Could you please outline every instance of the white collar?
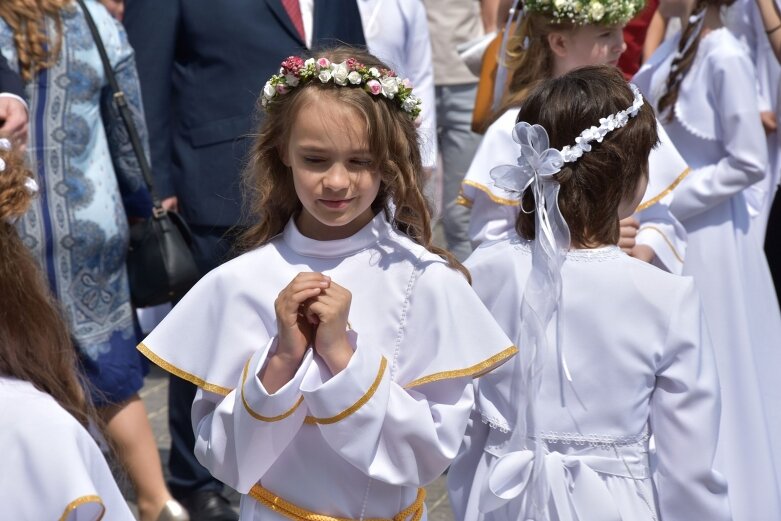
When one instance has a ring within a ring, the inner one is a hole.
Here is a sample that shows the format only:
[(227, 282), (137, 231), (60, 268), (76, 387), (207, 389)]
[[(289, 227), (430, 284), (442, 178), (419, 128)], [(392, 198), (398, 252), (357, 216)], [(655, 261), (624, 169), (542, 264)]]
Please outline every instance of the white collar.
[(292, 250), (301, 255), (309, 257), (331, 258), (336, 257), (345, 257), (366, 249), (379, 241), (381, 237), (385, 236), (390, 229), (390, 225), (385, 217), (384, 211), (380, 211), (372, 220), (356, 233), (344, 239), (324, 241), (314, 239), (304, 236), (296, 226), (294, 218), (290, 219), (283, 232), (283, 240)]

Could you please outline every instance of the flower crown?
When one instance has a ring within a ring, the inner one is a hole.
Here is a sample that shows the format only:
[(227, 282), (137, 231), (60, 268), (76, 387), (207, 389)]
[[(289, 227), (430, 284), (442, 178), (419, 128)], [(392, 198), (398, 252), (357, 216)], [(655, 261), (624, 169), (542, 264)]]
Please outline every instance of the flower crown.
[[(25, 180), (25, 190), (31, 195), (36, 194), (39, 190), (38, 184), (33, 178), (28, 176)], [(0, 150), (5, 151), (9, 151), (13, 148), (11, 142), (6, 138), (0, 138)], [(0, 157), (0, 176), (6, 169), (6, 163), (4, 159)], [(12, 225), (16, 222), (17, 218), (6, 218), (5, 222)]]
[(567, 22), (579, 25), (593, 24), (608, 25), (624, 25), (637, 14), (645, 5), (645, 0), (526, 0), (525, 9), (530, 12), (536, 12), (547, 15), (553, 18), (555, 22)]
[(365, 66), (352, 57), (340, 63), (333, 63), (325, 57), (304, 59), (293, 55), (282, 62), (279, 74), (272, 76), (264, 87), (262, 97), (263, 108), (269, 105), (277, 96), (287, 94), (291, 89), (309, 81), (330, 82), (340, 86), (348, 86), (361, 88), (373, 96), (381, 96), (394, 101), (405, 112), (415, 119), (421, 113), (422, 100), (412, 93), (412, 86), (408, 79), (401, 79), (391, 70)]

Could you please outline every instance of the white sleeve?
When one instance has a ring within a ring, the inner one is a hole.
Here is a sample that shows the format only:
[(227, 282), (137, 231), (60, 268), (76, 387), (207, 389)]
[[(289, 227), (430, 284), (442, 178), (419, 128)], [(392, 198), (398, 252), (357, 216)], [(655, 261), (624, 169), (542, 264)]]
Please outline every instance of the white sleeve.
[(691, 279), (671, 315), (665, 353), (657, 370), (656, 386), (652, 396), (650, 422), (655, 439), (658, 463), (653, 475), (657, 493), (660, 518), (668, 521), (702, 519), (713, 521), (731, 520), (726, 483), (723, 477), (712, 469), (719, 432), (720, 406), (719, 384), (712, 349), (698, 295)]
[(437, 381), (408, 390), (391, 380), (389, 362), (378, 351), (368, 346), (358, 345), (347, 367), (341, 372), (324, 382), (320, 380), (316, 371), (310, 371), (302, 385), (304, 398), (311, 415), (306, 422), (316, 424), (329, 446), (342, 457), (370, 477), (394, 485), (419, 487), (430, 483), (442, 474), (457, 453), (474, 400), (470, 377), (456, 378)]
[(436, 167), (438, 153), (435, 92), (431, 45), (426, 14), (423, 3), (418, 0), (414, 0), (410, 5), (410, 23), (407, 28), (406, 43), (406, 55), (409, 59), (405, 65), (405, 69), (414, 88), (415, 92), (423, 101), (418, 132), (421, 141), (420, 145), (423, 167), (432, 169)]
[(676, 190), (671, 208), (674, 215), (683, 221), (720, 204), (752, 185), (759, 182), (765, 177), (768, 158), (765, 136), (759, 117), (754, 82), (756, 75), (752, 65), (744, 55), (733, 54), (721, 56), (715, 68), (712, 80), (718, 123), (725, 155), (718, 163), (695, 169), (684, 179)]
[(265, 364), (268, 356), (276, 348), (276, 337), (265, 348), (255, 353), (245, 366), (240, 380), (235, 389), (225, 396), (198, 388), (192, 409), (192, 421), (196, 439), (195, 454), (199, 462), (210, 471), (213, 476), (242, 493), (246, 493), (266, 472), (290, 443), (303, 424), (307, 412), (299, 388), (307, 371), (312, 367), (312, 350), (308, 351), (294, 378), (275, 393), (268, 394), (257, 375)]
[(469, 231), (469, 236), (474, 249), (484, 242), (504, 239), (508, 237), (515, 226), (519, 207), (495, 202), (488, 193), (481, 190), (475, 190), (470, 204), (471, 212)]
[(636, 216), (640, 222), (640, 226), (636, 240), (637, 244), (646, 245), (653, 249), (656, 257), (653, 263), (658, 267), (671, 273), (679, 275), (682, 273), (687, 242), (687, 235), (684, 227), (672, 214), (668, 205), (673, 197), (669, 194), (665, 198), (640, 212)]

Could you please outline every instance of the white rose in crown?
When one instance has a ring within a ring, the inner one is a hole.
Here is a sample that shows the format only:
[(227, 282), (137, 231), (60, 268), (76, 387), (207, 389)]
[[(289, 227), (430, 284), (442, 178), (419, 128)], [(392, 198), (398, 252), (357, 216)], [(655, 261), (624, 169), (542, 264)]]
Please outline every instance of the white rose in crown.
[(419, 101), (417, 97), (413, 95), (409, 95), (402, 103), (402, 109), (407, 112), (411, 112), (417, 105)]
[(318, 78), (322, 83), (326, 83), (330, 81), (332, 77), (332, 74), (330, 70), (321, 70), (319, 74), (318, 73)]
[(399, 88), (399, 81), (397, 77), (384, 77), (380, 81), (382, 88), (383, 95), (389, 99), (393, 99), (398, 92)]
[(341, 86), (347, 85), (348, 77), (350, 72), (348, 66), (343, 62), (338, 64), (332, 64), (332, 75), (334, 82)]
[(379, 78), (380, 76), (379, 70), (375, 67), (371, 67), (369, 70), (369, 74), (374, 78)]
[(590, 5), (590, 15), (594, 21), (600, 21), (604, 17), (605, 13), (605, 8), (603, 4), (599, 2), (595, 2)]
[(348, 74), (347, 78), (350, 83), (354, 85), (360, 84), (362, 80), (362, 78), (360, 73), (356, 71), (352, 71)]
[(285, 77), (286, 82), (289, 87), (294, 87), (298, 86), (299, 82), (299, 77), (298, 79), (295, 75), (289, 74), (288, 73)]
[(269, 99), (274, 97), (276, 94), (276, 88), (270, 83), (272, 82), (267, 82), (264, 87), (263, 92), (264, 96)]

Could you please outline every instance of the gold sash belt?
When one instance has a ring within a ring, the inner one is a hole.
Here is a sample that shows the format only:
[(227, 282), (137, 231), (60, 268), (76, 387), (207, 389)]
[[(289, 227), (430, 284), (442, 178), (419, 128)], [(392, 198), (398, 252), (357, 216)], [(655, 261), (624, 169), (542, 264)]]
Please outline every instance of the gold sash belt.
[[(287, 501), (264, 488), (259, 484), (255, 484), (248, 494), (254, 499), (269, 509), (293, 521), (357, 521), (349, 518), (339, 518), (312, 512)], [(426, 495), (425, 489), (420, 488), (414, 502), (409, 506), (390, 519), (386, 518), (367, 518), (363, 521), (421, 521), (425, 507), (424, 502)]]

